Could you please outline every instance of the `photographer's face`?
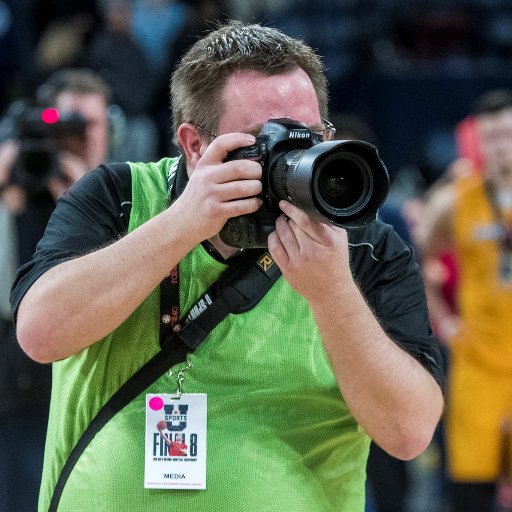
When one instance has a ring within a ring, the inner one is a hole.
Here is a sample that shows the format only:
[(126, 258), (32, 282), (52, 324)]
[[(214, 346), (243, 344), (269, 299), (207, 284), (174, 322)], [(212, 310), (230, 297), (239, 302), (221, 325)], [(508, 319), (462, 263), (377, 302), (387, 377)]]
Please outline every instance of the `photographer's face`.
[(223, 111), (219, 119), (216, 135), (235, 132), (249, 133), (256, 136), (265, 122), (272, 118), (291, 118), (304, 123), (312, 130), (322, 130), (322, 123), (316, 94), (310, 79), (301, 68), (288, 73), (270, 76), (256, 71), (248, 70), (235, 72), (228, 80), (223, 91)]
[(69, 140), (67, 149), (85, 161), (86, 166), (90, 169), (94, 168), (104, 162), (107, 158), (108, 140), (108, 130), (107, 107), (104, 97), (100, 94), (77, 94), (72, 92), (64, 91), (56, 99), (56, 108), (63, 112), (79, 112), (87, 121), (85, 141)]

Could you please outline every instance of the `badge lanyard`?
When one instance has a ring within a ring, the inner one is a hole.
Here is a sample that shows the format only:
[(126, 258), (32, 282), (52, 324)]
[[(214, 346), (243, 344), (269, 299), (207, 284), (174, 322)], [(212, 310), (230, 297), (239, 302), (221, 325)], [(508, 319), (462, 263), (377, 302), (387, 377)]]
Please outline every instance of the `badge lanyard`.
[(165, 336), (173, 332), (179, 332), (180, 309), (179, 284), (179, 265), (176, 265), (162, 281), (160, 285), (160, 340), (164, 340)]
[[(176, 379), (176, 392), (172, 394), (163, 393), (146, 395), (146, 422), (144, 487), (164, 489), (206, 489), (206, 430), (207, 398), (206, 394), (183, 394), (183, 384), (185, 372), (193, 368), (187, 354), (185, 366), (177, 370), (169, 369), (168, 374), (170, 379)], [(181, 317), (179, 288), (180, 278), (178, 263), (160, 283), (160, 343), (162, 347), (166, 339), (173, 334), (181, 332), (180, 315)], [(173, 200), (173, 186), (176, 178), (177, 164), (169, 170), (168, 180), (169, 192), (169, 205)]]
[[(184, 366), (176, 370), (171, 368), (167, 374), (176, 384), (176, 390), (174, 394), (163, 393), (146, 395), (146, 422), (144, 488), (173, 489), (206, 489), (206, 438), (207, 394), (183, 394), (183, 383), (186, 371), (192, 369), (188, 354)], [(179, 264), (163, 279), (160, 288), (160, 344), (172, 333), (179, 333), (183, 327), (180, 322), (179, 285)]]

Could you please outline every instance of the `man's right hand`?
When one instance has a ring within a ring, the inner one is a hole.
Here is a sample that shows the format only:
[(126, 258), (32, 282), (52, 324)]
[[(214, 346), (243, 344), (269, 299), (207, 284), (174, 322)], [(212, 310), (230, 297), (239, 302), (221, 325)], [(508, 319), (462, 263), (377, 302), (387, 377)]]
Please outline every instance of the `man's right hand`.
[(191, 168), (192, 172), (189, 181), (185, 190), (175, 203), (174, 211), (180, 210), (187, 221), (186, 225), (196, 233), (198, 243), (217, 235), (228, 219), (240, 215), (253, 213), (260, 208), (262, 202), (258, 195), (262, 190), (261, 176), (262, 172), (261, 165), (257, 162), (249, 160), (236, 160), (225, 162), (228, 153), (238, 148), (254, 144), (255, 140), (252, 135), (237, 133), (232, 133), (219, 136), (208, 146), (201, 157), (195, 162), (189, 162), (189, 173)]

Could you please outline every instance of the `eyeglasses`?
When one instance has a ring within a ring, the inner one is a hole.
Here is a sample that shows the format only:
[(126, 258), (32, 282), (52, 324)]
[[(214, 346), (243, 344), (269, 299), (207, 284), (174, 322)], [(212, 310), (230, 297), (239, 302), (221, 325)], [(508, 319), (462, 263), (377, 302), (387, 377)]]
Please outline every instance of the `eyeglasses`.
[(210, 138), (209, 142), (211, 143), (217, 136), (216, 134), (209, 131), (202, 126), (196, 123), (192, 123), (198, 130), (202, 132)]
[[(323, 121), (324, 128), (320, 130), (314, 130), (313, 133), (319, 135), (323, 141), (333, 141), (336, 133), (336, 129), (332, 123), (328, 120), (326, 118), (322, 118), (322, 123)], [(194, 122), (194, 126), (199, 130), (209, 137), (211, 143), (216, 137), (217, 139), (217, 134), (209, 131), (200, 125)]]
[(323, 130), (318, 131), (314, 132), (322, 136), (323, 141), (333, 141), (336, 133), (336, 129), (334, 125), (327, 119), (322, 117), (322, 121), (325, 127)]

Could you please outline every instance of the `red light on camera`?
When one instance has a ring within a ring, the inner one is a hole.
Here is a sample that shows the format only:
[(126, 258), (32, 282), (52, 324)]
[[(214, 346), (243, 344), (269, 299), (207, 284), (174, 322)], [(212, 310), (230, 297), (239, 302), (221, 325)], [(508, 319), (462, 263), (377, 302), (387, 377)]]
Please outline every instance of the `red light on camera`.
[(58, 110), (54, 108), (49, 108), (42, 111), (41, 117), (42, 121), (47, 124), (52, 124), (56, 123), (59, 119), (60, 115)]

